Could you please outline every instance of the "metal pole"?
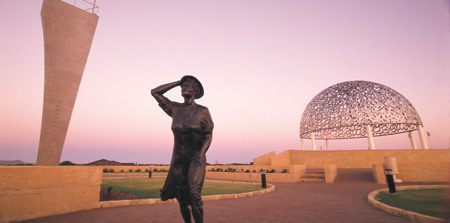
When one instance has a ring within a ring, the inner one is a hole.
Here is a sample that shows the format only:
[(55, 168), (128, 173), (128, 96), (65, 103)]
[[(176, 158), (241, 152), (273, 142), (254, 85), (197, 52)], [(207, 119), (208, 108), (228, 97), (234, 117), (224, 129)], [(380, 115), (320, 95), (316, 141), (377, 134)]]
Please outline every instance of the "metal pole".
[(92, 11), (92, 13), (94, 13), (96, 2), (96, 0), (94, 0)]

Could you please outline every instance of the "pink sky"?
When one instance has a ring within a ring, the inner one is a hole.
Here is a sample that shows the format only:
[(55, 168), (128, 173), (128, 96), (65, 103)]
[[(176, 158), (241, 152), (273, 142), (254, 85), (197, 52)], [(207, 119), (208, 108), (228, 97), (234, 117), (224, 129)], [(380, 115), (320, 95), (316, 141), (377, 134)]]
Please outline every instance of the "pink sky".
[[(208, 107), (215, 123), (213, 144), (207, 154), (209, 163), (251, 162), (253, 158), (272, 151), (281, 152), (290, 149), (300, 149), (299, 126), (302, 113), (309, 101), (321, 91), (330, 86), (344, 81), (363, 80), (384, 84), (404, 95), (415, 107), (422, 119), (425, 131), (430, 132), (429, 147), (435, 149), (450, 149), (450, 66), (449, 1), (388, 0), (300, 1), (219, 0), (215, 1), (155, 1), (97, 0), (100, 17), (73, 114), (61, 160), (85, 163), (104, 158), (124, 162), (153, 163), (169, 163), (172, 150), (173, 139), (170, 127), (171, 120), (158, 106), (148, 91), (161, 84), (178, 80), (185, 74), (192, 74), (199, 78), (205, 88), (205, 96), (196, 102)], [(28, 0), (0, 0), (0, 84), (0, 160), (21, 160), (35, 163), (38, 148), (42, 110), (44, 78), (44, 60), (42, 27), (40, 16), (42, 1)], [(407, 149), (411, 148), (407, 133), (393, 136), (375, 138), (376, 149)], [(331, 149), (368, 149), (367, 139), (330, 141)], [(176, 89), (167, 94), (172, 100), (181, 101), (180, 90)], [(325, 149), (325, 141), (319, 141), (316, 147)], [(305, 139), (307, 151), (311, 149), (311, 142)]]

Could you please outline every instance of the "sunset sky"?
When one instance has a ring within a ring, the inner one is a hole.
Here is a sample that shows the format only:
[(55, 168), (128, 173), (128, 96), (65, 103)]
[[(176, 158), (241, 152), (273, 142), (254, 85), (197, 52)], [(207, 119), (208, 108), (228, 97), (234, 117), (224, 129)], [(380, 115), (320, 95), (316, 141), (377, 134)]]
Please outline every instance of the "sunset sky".
[[(361, 80), (376, 82), (390, 87), (405, 96), (414, 106), (422, 119), (430, 148), (435, 149), (450, 149), (450, 8), (448, 0), (341, 0), (304, 1), (300, 0), (231, 0), (173, 1), (97, 0), (99, 21), (70, 124), (61, 160), (69, 160), (76, 163), (88, 163), (102, 158), (124, 162), (153, 163), (169, 164), (172, 151), (173, 137), (170, 128), (171, 118), (164, 113), (150, 94), (151, 89), (162, 84), (178, 80), (186, 74), (195, 75), (205, 87), (205, 96), (196, 102), (208, 107), (215, 125), (213, 142), (207, 154), (209, 163), (249, 163), (254, 158), (272, 151), (279, 153), (289, 149), (300, 149), (299, 129), (301, 116), (309, 101), (325, 88), (344, 81)], [(39, 141), (44, 87), (44, 45), (40, 14), (42, 1), (32, 0), (0, 0), (0, 160), (36, 161)], [(411, 149), (407, 133), (391, 136), (374, 138), (376, 149)], [(367, 139), (329, 141), (332, 150), (368, 149)], [(180, 87), (165, 94), (172, 100), (181, 102)], [(325, 141), (317, 141), (317, 149), (325, 149)], [(305, 140), (307, 151), (312, 149), (311, 140)], [(420, 148), (419, 136), (415, 131), (416, 141)], [(83, 1), (66, 0), (71, 4)]]

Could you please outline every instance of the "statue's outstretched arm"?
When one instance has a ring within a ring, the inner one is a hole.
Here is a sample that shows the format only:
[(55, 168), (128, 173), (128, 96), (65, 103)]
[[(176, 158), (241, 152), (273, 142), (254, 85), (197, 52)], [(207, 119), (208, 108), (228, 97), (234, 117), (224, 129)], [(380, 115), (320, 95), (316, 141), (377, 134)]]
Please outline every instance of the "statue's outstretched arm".
[(160, 104), (163, 100), (163, 96), (162, 95), (173, 88), (178, 86), (180, 85), (180, 81), (176, 81), (174, 82), (162, 85), (151, 90), (151, 94)]

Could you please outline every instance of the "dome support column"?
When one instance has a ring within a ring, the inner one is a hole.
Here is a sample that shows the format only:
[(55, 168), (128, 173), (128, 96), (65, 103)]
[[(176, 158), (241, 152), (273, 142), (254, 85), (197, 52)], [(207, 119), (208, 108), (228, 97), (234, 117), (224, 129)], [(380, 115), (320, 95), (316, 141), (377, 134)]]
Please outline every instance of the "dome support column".
[(369, 148), (371, 150), (375, 150), (374, 140), (373, 139), (372, 130), (370, 125), (366, 125), (366, 130), (368, 138)]
[(326, 149), (327, 151), (330, 150), (329, 144), (329, 140), (328, 139), (324, 140), (326, 141)]
[(301, 150), (304, 150), (304, 140), (301, 136), (300, 138), (301, 144)]
[(408, 134), (408, 136), (409, 136), (412, 148), (412, 149), (417, 150), (417, 147), (414, 136), (412, 131), (411, 130)]
[(316, 148), (315, 136), (314, 132), (311, 132), (311, 138), (312, 144), (312, 148), (315, 152)]
[(428, 150), (428, 147), (425, 136), (423, 132), (423, 128), (422, 125), (418, 125), (418, 131), (422, 147), (422, 149)]

